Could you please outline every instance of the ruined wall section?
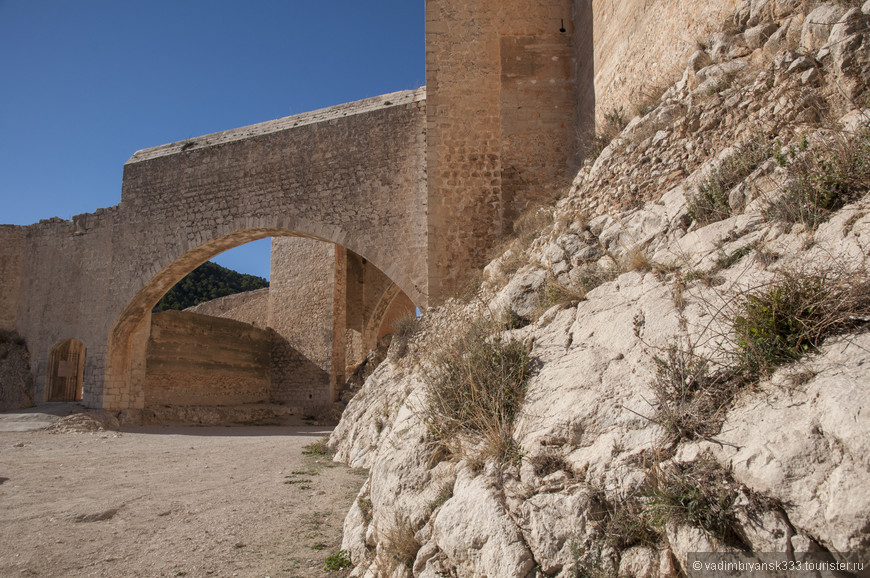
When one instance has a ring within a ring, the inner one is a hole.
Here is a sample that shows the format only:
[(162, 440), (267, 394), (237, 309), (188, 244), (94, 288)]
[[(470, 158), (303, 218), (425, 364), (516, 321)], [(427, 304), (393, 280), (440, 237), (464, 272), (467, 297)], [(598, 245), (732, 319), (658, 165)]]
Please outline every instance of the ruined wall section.
[(180, 406), (214, 406), (264, 402), (269, 400), (271, 333), (238, 321), (179, 311), (166, 311), (152, 315), (152, 327), (147, 351), (145, 397), (146, 408), (164, 405)]
[(429, 178), (429, 273), (430, 295), (435, 303), (444, 299), (461, 286), (468, 271), (485, 263), (491, 249), (511, 227), (514, 216), (532, 199), (550, 195), (556, 183), (569, 181), (573, 155), (575, 102), (573, 48), (573, 0), (549, 0), (527, 4), (518, 1), (471, 0), (459, 3), (446, 0), (428, 0), (426, 7), (427, 125), (427, 167)]
[(271, 396), (273, 400), (299, 406), (321, 406), (329, 403), (330, 377), (333, 365), (333, 331), (335, 268), (335, 246), (329, 243), (298, 237), (280, 237), (272, 239), (271, 268), (268, 308), (268, 326), (274, 331), (272, 351), (272, 383)]
[(344, 245), (378, 263), (420, 303), (426, 304), (425, 89), (392, 94), (137, 152), (125, 166), (120, 210), (126, 228), (116, 238), (112, 264), (119, 277), (112, 296), (114, 325), (109, 340), (104, 408), (143, 407), (142, 386), (149, 311), (163, 293), (196, 266), (219, 253), (243, 243), (270, 236), (299, 235)]
[(218, 298), (184, 309), (188, 312), (236, 320), (261, 328), (266, 328), (268, 324), (269, 296), (269, 287), (260, 289), (239, 293)]
[(43, 400), (49, 354), (53, 346), (67, 338), (75, 338), (83, 342), (87, 348), (83, 381), (83, 401), (89, 405), (99, 406), (102, 396), (106, 349), (106, 336), (112, 313), (113, 291), (117, 273), (112, 266), (112, 253), (118, 226), (118, 211), (116, 207), (74, 216), (72, 220), (53, 218), (25, 227), (26, 233), (20, 255), (23, 261), (18, 303), (17, 320), (18, 331), (26, 339), (31, 355), (35, 399)]

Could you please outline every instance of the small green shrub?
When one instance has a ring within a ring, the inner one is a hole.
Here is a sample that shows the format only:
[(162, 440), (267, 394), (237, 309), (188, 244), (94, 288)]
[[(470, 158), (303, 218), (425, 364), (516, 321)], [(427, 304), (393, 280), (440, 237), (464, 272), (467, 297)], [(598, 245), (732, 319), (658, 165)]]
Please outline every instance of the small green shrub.
[(661, 540), (661, 534), (651, 526), (644, 511), (644, 505), (635, 498), (626, 500), (608, 507), (606, 520), (603, 527), (605, 543), (618, 550), (623, 550), (636, 545), (642, 545), (650, 547), (656, 546)]
[(618, 133), (622, 131), (627, 126), (628, 122), (623, 106), (618, 108), (614, 108), (609, 111), (604, 113), (605, 125), (610, 127)]
[(324, 571), (330, 572), (350, 568), (352, 565), (348, 552), (345, 550), (339, 550), (325, 559), (325, 564)]
[(334, 452), (328, 447), (329, 437), (325, 436), (319, 440), (303, 447), (302, 451), (303, 455), (322, 456), (331, 456)]
[(728, 269), (757, 248), (758, 244), (754, 243), (742, 247), (729, 254), (721, 252), (717, 259), (717, 266), (721, 269)]
[(725, 470), (711, 459), (673, 466), (670, 470), (657, 465), (647, 472), (644, 489), (647, 501), (644, 506), (645, 513), (653, 526), (664, 528), (670, 520), (687, 523), (705, 530), (718, 539), (729, 544), (742, 545), (742, 541), (735, 530), (738, 526), (734, 514), (734, 505), (738, 495), (736, 485)]
[(373, 504), (370, 498), (360, 498), (357, 500), (357, 504), (360, 510), (366, 525), (372, 521)]
[(859, 273), (826, 270), (818, 272), (781, 271), (769, 285), (748, 293), (740, 300), (732, 321), (736, 340), (736, 359), (740, 368), (751, 374), (767, 375), (779, 365), (797, 360), (806, 354), (817, 350), (825, 338), (850, 331), (864, 325), (870, 312), (870, 279)]
[[(784, 158), (782, 164), (787, 164), (795, 178), (787, 184), (783, 194), (768, 207), (766, 214), (768, 219), (789, 223), (801, 223), (813, 231), (834, 212), (847, 204), (857, 200), (870, 191), (870, 131), (855, 135), (839, 135), (830, 142), (828, 146), (809, 151), (802, 155), (793, 152), (791, 162)], [(801, 149), (806, 149), (802, 141)]]
[(456, 445), (464, 440), (473, 445), (483, 442), (482, 454), (493, 456), (504, 461), (515, 460), (519, 455), (519, 449), (513, 439), (513, 425), (522, 405), (532, 366), (528, 347), (520, 341), (502, 337), (500, 324), (491, 321), (479, 320), (446, 339), (444, 344), (434, 350), (426, 380), (427, 399), (423, 414), (431, 431), (439, 441), (453, 453), (461, 453), (461, 448)]
[(624, 107), (618, 107), (604, 113), (603, 122), (599, 123), (594, 134), (581, 134), (578, 138), (580, 144), (587, 152), (588, 156), (594, 159), (598, 157), (601, 153), (623, 130), (628, 124), (628, 120)]
[(699, 184), (696, 194), (690, 196), (687, 200), (689, 218), (703, 226), (730, 217), (731, 213), (729, 202), (729, 196), (731, 189), (747, 177), (765, 160), (770, 156), (770, 147), (765, 136), (756, 136), (743, 145), (736, 153), (726, 159), (719, 168), (715, 170)]
[(453, 496), (454, 484), (452, 483), (445, 483), (442, 487), (438, 495), (429, 505), (430, 510), (434, 512), (438, 508), (449, 500)]

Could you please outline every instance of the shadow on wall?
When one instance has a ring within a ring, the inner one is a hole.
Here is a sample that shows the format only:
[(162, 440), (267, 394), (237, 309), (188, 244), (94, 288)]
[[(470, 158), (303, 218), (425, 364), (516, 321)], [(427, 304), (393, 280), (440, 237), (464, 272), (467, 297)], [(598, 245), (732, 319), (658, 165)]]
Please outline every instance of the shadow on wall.
[(272, 335), (270, 400), (274, 402), (305, 407), (322, 406), (330, 403), (330, 374), (293, 347), (288, 340), (273, 330), (269, 330)]
[(330, 378), (328, 373), (296, 349), (283, 337), (274, 330), (257, 328), (245, 322), (184, 311), (170, 311), (153, 314), (146, 356), (145, 407), (180, 406), (228, 406), (259, 403), (281, 403), (303, 407), (329, 404)]
[(576, 135), (577, 141), (575, 151), (578, 156), (577, 167), (594, 146), (595, 130), (595, 111), (596, 105), (594, 47), (593, 12), (592, 0), (574, 0), (574, 36), (573, 40), (575, 48), (576, 68), (575, 100), (576, 104), (577, 131)]
[(33, 380), (29, 360), (29, 354), (24, 339), (13, 332), (0, 331), (0, 411), (14, 410), (34, 406)]

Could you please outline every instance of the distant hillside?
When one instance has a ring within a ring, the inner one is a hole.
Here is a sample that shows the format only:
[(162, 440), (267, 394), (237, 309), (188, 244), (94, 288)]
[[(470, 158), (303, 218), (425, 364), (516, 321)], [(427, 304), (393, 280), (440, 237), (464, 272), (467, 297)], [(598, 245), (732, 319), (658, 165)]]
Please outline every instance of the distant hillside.
[(268, 287), (269, 283), (265, 278), (239, 273), (211, 262), (206, 262), (187, 275), (167, 292), (161, 299), (152, 311), (157, 312), (167, 310), (180, 310), (221, 297)]

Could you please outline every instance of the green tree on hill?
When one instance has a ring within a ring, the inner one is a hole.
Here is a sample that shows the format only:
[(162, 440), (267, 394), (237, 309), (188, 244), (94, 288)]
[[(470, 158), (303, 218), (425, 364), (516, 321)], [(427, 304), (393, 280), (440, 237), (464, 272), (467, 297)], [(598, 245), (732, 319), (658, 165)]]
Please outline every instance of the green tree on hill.
[(167, 292), (153, 309), (154, 312), (169, 310), (182, 310), (189, 307), (224, 296), (268, 287), (269, 283), (265, 278), (239, 273), (211, 262), (206, 262), (193, 270)]

